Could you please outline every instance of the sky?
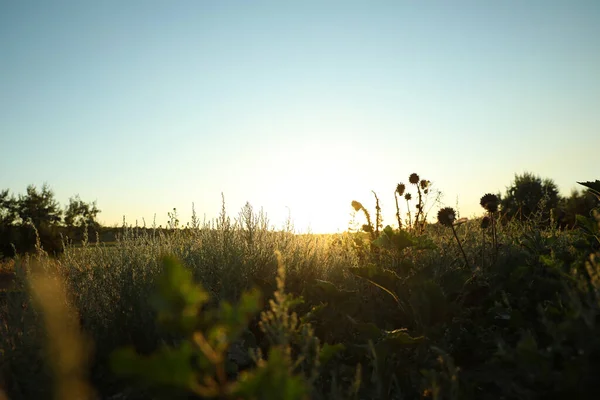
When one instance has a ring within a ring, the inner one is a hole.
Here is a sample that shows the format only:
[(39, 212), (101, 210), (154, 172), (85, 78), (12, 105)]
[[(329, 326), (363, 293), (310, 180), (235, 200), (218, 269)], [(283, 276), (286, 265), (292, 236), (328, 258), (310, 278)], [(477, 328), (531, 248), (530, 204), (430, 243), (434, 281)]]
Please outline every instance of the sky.
[(77, 193), (85, 201), (97, 201), (100, 221), (107, 225), (127, 223), (166, 224), (169, 212), (176, 208), (182, 223), (189, 222), (193, 203), (199, 218), (209, 220), (219, 215), (223, 193), (228, 214), (234, 219), (246, 202), (266, 212), (272, 226), (279, 229), (290, 215), (298, 232), (337, 232), (347, 229), (354, 199), (374, 207), (372, 189), (379, 195), (386, 223), (394, 223), (394, 188), (414, 171), (442, 192), (441, 205), (455, 207), (463, 218), (482, 215), (479, 198), (487, 192), (504, 192), (516, 175), (527, 171), (554, 181), (565, 196), (581, 181), (600, 179), (600, 1), (509, 0), (501, 1), (138, 1), (0, 1), (0, 188), (23, 194), (29, 184), (50, 186), (63, 206)]

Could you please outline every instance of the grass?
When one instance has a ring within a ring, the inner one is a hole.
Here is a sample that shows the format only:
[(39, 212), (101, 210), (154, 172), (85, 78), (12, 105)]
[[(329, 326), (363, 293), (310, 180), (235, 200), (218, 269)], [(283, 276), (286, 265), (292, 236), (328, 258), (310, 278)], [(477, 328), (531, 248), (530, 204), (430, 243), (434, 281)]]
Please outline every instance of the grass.
[[(243, 304), (244, 293), (255, 287), (262, 291), (263, 311), (250, 318), (240, 337), (226, 347), (224, 357), (237, 353), (226, 378), (246, 385), (234, 398), (251, 398), (253, 379), (280, 379), (283, 386), (307, 398), (480, 399), (593, 398), (598, 385), (594, 377), (600, 370), (600, 266), (594, 241), (577, 230), (540, 229), (536, 220), (498, 224), (493, 238), (476, 220), (452, 226), (453, 232), (438, 224), (425, 226), (412, 233), (391, 232), (389, 245), (373, 246), (371, 231), (328, 235), (295, 235), (292, 230), (276, 231), (268, 229), (266, 216), (247, 207), (233, 220), (224, 211), (216, 221), (170, 232), (129, 228), (115, 243), (68, 246), (58, 260), (48, 256), (40, 247), (36, 254), (13, 259), (0, 270), (0, 284), (5, 285), (0, 306), (0, 385), (11, 399), (38, 399), (55, 392), (55, 398), (74, 398), (65, 393), (81, 393), (81, 398), (176, 398), (187, 395), (175, 383), (158, 387), (115, 373), (110, 356), (116, 350), (130, 345), (139, 355), (162, 354), (165, 345), (175, 349), (188, 338), (157, 324), (156, 289), (165, 272), (164, 255), (173, 256), (208, 295), (200, 315), (223, 306), (223, 302)], [(263, 398), (295, 398), (282, 392), (266, 393)], [(81, 343), (78, 351), (67, 357), (68, 343)], [(210, 366), (203, 366), (201, 372), (210, 375)], [(385, 234), (377, 225), (369, 230)], [(224, 390), (216, 398), (230, 398)], [(55, 282), (58, 291), (44, 283)], [(497, 240), (497, 252), (490, 244)]]

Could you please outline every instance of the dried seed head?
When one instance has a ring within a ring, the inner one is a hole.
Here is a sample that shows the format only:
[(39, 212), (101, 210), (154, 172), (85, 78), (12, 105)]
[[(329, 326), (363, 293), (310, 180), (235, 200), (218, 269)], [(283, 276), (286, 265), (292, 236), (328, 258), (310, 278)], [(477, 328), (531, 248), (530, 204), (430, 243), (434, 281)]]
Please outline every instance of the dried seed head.
[(499, 200), (497, 196), (493, 194), (488, 193), (481, 197), (480, 201), (480, 205), (489, 212), (493, 213), (497, 211), (498, 210), (498, 206)]
[(403, 196), (404, 193), (406, 188), (404, 183), (400, 183), (397, 185), (396, 192), (397, 192), (399, 196)]
[(438, 222), (443, 225), (446, 226), (451, 227), (453, 223), (456, 218), (456, 214), (454, 209), (450, 207), (447, 207), (440, 209), (438, 213)]
[(420, 179), (418, 174), (414, 173), (412, 173), (409, 177), (409, 182), (412, 184), (418, 184)]
[(352, 206), (357, 212), (361, 210), (363, 207), (361, 203), (357, 201), (353, 200), (351, 203)]
[(430, 184), (430, 182), (431, 181), (425, 180), (424, 179), (420, 181), (420, 186), (422, 190), (423, 188), (423, 190), (428, 188)]
[(411, 193), (406, 193), (404, 196), (405, 200), (409, 201), (413, 198), (412, 197)]
[(482, 219), (481, 223), (481, 227), (482, 229), (486, 229), (490, 226), (491, 220), (488, 216), (486, 216)]

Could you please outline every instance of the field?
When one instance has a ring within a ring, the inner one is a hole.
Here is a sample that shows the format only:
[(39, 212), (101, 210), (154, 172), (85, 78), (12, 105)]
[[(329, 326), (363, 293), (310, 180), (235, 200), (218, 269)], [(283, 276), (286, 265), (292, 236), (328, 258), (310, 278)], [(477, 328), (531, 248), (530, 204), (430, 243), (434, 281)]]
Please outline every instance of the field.
[(1, 386), (9, 399), (80, 398), (140, 399), (144, 398), (370, 399), (527, 399), (598, 398), (600, 367), (600, 257), (595, 219), (590, 218), (586, 228), (560, 229), (534, 218), (484, 226), (481, 219), (425, 225), (422, 231), (378, 230), (375, 236), (362, 232), (327, 235), (303, 235), (268, 229), (262, 215), (249, 214), (242, 220), (232, 220), (224, 214), (214, 225), (163, 232), (128, 228), (116, 243), (67, 247), (60, 257), (52, 258), (39, 248), (36, 254), (18, 257), (4, 266), (0, 279), (0, 348)]

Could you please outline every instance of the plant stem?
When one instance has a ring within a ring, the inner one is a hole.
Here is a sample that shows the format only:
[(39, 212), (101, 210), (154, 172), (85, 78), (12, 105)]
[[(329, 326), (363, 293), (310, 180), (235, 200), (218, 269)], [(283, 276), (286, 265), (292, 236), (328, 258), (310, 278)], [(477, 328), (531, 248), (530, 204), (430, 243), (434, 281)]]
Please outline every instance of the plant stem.
[(396, 215), (398, 223), (398, 229), (401, 230), (402, 228), (402, 224), (401, 220), (399, 207), (398, 200), (397, 192), (395, 190), (394, 194), (396, 207), (397, 211)]
[(415, 228), (419, 229), (419, 223), (422, 212), (423, 207), (422, 196), (421, 190), (419, 185), (417, 183), (418, 201), (418, 208), (415, 219)]
[(494, 263), (497, 259), (497, 255), (498, 249), (497, 243), (496, 226), (494, 215), (495, 214), (490, 212), (490, 216), (492, 225), (493, 245), (494, 249)]
[(466, 265), (470, 268), (470, 265), (467, 259), (466, 255), (458, 237), (455, 229), (453, 225), (451, 225), (452, 230), (456, 239), (460, 249), (462, 253), (465, 260)]
[(410, 209), (409, 202), (410, 201), (406, 200), (407, 204), (408, 213), (409, 221), (409, 228), (412, 228), (412, 221)]
[(485, 267), (485, 249), (486, 245), (485, 234), (485, 230), (482, 229), (482, 239), (483, 241), (481, 254), (482, 262), (482, 267)]

